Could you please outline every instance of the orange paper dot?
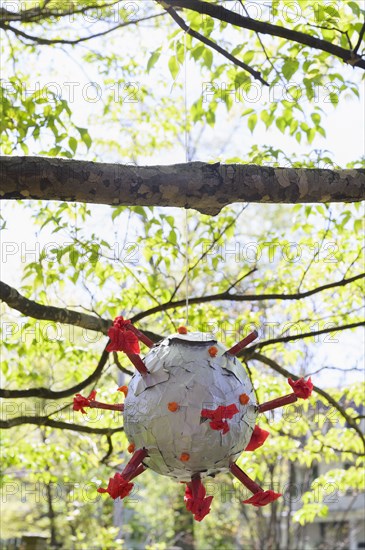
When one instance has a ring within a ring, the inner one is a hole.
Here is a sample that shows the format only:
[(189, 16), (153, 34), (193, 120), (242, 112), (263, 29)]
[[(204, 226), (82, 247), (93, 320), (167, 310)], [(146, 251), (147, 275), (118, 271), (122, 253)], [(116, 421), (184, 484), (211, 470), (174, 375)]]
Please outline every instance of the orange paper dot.
[(127, 449), (129, 453), (133, 453), (135, 450), (135, 445), (134, 443), (130, 443), (128, 447), (127, 448)]
[(242, 405), (246, 405), (249, 401), (250, 400), (248, 395), (245, 393), (244, 393), (239, 396), (239, 400)]
[(180, 326), (182, 327), (178, 327), (177, 332), (180, 334), (186, 334), (188, 333), (188, 329), (184, 326)]
[(179, 408), (179, 407), (178, 403), (174, 402), (169, 402), (168, 405), (168, 410), (172, 412), (176, 412)]
[(126, 385), (122, 385), (124, 386), (119, 387), (117, 391), (122, 391), (120, 392), (124, 393), (125, 397), (127, 396), (128, 392), (128, 387)]
[(182, 453), (180, 456), (180, 460), (184, 462), (185, 462), (189, 461), (190, 457), (190, 454), (188, 453)]
[(213, 346), (208, 349), (208, 351), (210, 356), (212, 357), (216, 357), (216, 356), (218, 352), (218, 348), (215, 346)]

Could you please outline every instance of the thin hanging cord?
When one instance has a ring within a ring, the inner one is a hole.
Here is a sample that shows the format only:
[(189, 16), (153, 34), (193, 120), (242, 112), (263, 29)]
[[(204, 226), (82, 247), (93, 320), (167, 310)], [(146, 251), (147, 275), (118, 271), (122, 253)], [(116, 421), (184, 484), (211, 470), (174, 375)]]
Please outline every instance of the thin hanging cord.
[(190, 325), (189, 324), (189, 263), (188, 248), (189, 244), (188, 239), (188, 211), (186, 208), (185, 215), (185, 224), (186, 246), (186, 252), (185, 257), (186, 263), (185, 267), (186, 273), (186, 326)]
[[(188, 215), (188, 210), (186, 207), (185, 214), (185, 240), (186, 244), (185, 253), (185, 268), (186, 290), (185, 288), (186, 296), (186, 326), (190, 325), (189, 324), (189, 238)], [(187, 104), (187, 74), (186, 51), (186, 31), (184, 37), (184, 106), (185, 144), (185, 160), (187, 164), (190, 160), (189, 157), (188, 129), (187, 126), (188, 121)]]

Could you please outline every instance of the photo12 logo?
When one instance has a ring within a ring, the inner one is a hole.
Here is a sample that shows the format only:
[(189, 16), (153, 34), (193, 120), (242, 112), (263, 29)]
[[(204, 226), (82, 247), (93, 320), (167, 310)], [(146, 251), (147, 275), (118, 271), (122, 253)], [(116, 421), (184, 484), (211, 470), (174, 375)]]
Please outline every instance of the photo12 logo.
[(208, 262), (210, 258), (219, 256), (220, 261), (227, 262), (234, 262), (239, 263), (244, 262), (256, 264), (260, 260), (270, 263), (275, 263), (281, 260), (290, 263), (294, 263), (298, 262), (304, 257), (309, 255), (313, 258), (313, 262), (338, 263), (337, 255), (339, 251), (339, 247), (335, 242), (313, 243), (310, 245), (306, 245), (294, 242), (288, 242), (284, 243), (276, 242), (257, 242), (253, 241), (245, 243), (237, 241), (232, 243), (214, 244), (210, 241), (205, 241), (201, 243), (202, 253), (202, 262)]

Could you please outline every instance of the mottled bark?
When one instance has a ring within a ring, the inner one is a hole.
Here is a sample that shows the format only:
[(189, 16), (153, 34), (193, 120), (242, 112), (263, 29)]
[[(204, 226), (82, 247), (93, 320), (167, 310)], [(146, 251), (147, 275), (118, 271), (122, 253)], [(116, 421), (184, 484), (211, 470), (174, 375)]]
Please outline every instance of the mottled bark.
[(304, 203), (349, 202), (363, 200), (365, 193), (365, 169), (341, 170), (278, 168), (236, 164), (224, 165), (219, 163), (213, 164), (199, 162), (162, 166), (140, 166), (110, 164), (54, 158), (30, 157), (4, 157), (0, 158), (0, 173), (1, 177), (0, 194), (1, 199), (35, 199), (82, 202), (115, 205), (168, 206), (193, 208), (205, 214), (216, 215), (224, 206), (236, 202), (267, 203)]

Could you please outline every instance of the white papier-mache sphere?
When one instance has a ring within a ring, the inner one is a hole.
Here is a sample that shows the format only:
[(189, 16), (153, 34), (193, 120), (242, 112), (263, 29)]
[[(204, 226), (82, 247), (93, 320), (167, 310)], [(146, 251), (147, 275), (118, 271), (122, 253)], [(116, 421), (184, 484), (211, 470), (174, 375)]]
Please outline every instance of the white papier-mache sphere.
[[(249, 443), (257, 416), (257, 408), (251, 383), (240, 361), (228, 353), (222, 344), (218, 343), (212, 334), (195, 332), (193, 333), (171, 335), (152, 347), (143, 360), (150, 374), (143, 377), (136, 371), (130, 381), (124, 407), (124, 428), (129, 441), (135, 445), (135, 449), (145, 448), (148, 452), (148, 457), (143, 461), (145, 465), (160, 474), (169, 476), (181, 481), (188, 481), (193, 474), (200, 473), (201, 477), (227, 471), (230, 463), (235, 461)], [(208, 419), (202, 418), (201, 413), (202, 409), (214, 410), (221, 406), (235, 404), (239, 411), (228, 421), (229, 431), (225, 434), (210, 427)], [(174, 413), (168, 409), (169, 403), (177, 403), (179, 407)], [(239, 401), (242, 394), (246, 394), (249, 400), (246, 405)], [(215, 357), (210, 356), (209, 350), (214, 345), (218, 351)], [(183, 462), (180, 458), (184, 454), (190, 458)]]

